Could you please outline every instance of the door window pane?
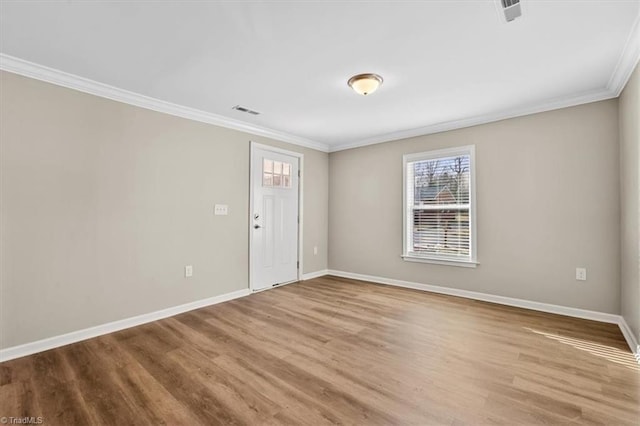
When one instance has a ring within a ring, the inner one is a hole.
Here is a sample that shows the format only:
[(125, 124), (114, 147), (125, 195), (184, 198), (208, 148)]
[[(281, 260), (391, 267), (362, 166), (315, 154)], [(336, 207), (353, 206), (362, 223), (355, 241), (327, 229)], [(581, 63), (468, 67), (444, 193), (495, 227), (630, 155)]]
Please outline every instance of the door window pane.
[(264, 158), (263, 161), (263, 186), (266, 187), (287, 188), (291, 188), (292, 182), (292, 165), (289, 163), (271, 160)]

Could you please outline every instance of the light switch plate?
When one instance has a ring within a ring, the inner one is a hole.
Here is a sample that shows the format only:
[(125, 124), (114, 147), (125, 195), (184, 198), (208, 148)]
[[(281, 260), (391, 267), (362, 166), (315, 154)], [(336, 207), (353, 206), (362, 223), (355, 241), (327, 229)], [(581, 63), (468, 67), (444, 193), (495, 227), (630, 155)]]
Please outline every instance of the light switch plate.
[(216, 204), (214, 208), (214, 214), (217, 215), (228, 215), (228, 205), (218, 204)]
[(192, 277), (193, 275), (193, 266), (191, 265), (186, 265), (185, 268), (185, 277)]

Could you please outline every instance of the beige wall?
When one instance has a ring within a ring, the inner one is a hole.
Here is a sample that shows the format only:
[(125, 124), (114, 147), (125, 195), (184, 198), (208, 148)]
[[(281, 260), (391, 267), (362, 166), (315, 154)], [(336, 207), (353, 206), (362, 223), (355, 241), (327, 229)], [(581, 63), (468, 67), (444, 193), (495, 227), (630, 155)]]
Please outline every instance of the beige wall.
[[(611, 313), (620, 313), (619, 167), (617, 100), (610, 100), (468, 128), (343, 151), (330, 154), (329, 269), (442, 286)], [(402, 154), (470, 144), (476, 144), (478, 243), (478, 259), (481, 264), (476, 269), (406, 262), (402, 261)], [(575, 281), (575, 269), (578, 265), (588, 268), (588, 281)]]
[[(249, 140), (283, 147), (305, 154), (304, 241), (304, 273), (327, 268), (328, 154), (234, 131), (146, 110), (3, 72), (0, 76), (1, 233), (0, 320), (0, 349), (237, 290), (248, 287), (248, 224)], [(213, 216), (214, 203), (229, 204), (230, 216)], [(183, 278), (184, 266), (194, 265), (194, 278)], [(313, 246), (318, 245), (319, 253), (313, 256)]]
[(621, 278), (622, 314), (635, 335), (638, 342), (640, 342), (640, 207), (639, 199), (640, 193), (640, 67), (636, 67), (619, 100), (620, 144), (620, 156), (621, 160), (620, 169), (621, 199), (621, 225), (622, 259)]
[[(639, 216), (638, 69), (620, 99), (621, 157), (618, 148), (618, 101), (611, 100), (432, 135), (327, 154), (235, 131), (149, 111), (3, 72), (0, 79), (0, 349), (245, 288), (248, 280), (248, 212), (249, 139), (305, 153), (304, 272), (332, 269), (469, 290), (612, 313), (620, 313), (620, 234), (623, 257), (622, 313), (640, 339), (638, 260)], [(469, 144), (476, 144), (478, 212), (478, 269), (402, 262), (401, 249), (402, 154)], [(229, 204), (230, 216), (213, 216), (212, 209), (215, 203)], [(588, 268), (587, 282), (574, 281), (576, 266)], [(194, 264), (194, 278), (183, 279), (183, 266)]]

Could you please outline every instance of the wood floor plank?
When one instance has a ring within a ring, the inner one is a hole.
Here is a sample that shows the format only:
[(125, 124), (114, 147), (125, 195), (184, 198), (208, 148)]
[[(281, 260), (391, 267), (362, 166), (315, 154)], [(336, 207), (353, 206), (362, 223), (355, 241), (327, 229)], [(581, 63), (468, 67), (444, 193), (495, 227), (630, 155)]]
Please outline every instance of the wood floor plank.
[[(63, 359), (62, 351), (68, 347), (45, 352), (28, 357), (33, 361), (29, 369), (21, 374), (31, 374), (30, 380), (25, 383), (28, 389), (33, 392), (42, 411), (29, 413), (26, 416), (35, 417), (43, 417), (48, 423), (57, 425), (70, 424), (99, 424), (99, 419), (91, 416), (79, 386), (73, 379), (73, 375)], [(2, 416), (15, 416), (11, 413), (18, 411), (15, 407), (3, 407)]]
[(137, 336), (124, 340), (122, 344), (155, 379), (159, 383), (176, 399), (195, 415), (201, 423), (210, 425), (225, 424), (245, 424), (232, 416), (231, 410), (215, 397), (196, 375), (192, 374), (186, 368), (167, 356), (166, 346), (153, 335), (147, 336)]
[[(287, 382), (285, 378), (281, 378), (269, 373), (255, 363), (236, 357), (222, 355), (214, 360), (214, 363), (232, 374), (236, 375), (248, 383), (257, 391), (278, 402), (281, 407), (280, 412), (274, 416), (274, 419), (283, 419), (296, 420), (292, 423), (288, 422), (283, 424), (339, 424), (345, 422), (340, 420), (340, 416), (333, 413), (330, 407), (326, 407), (317, 400), (297, 390), (295, 386)], [(280, 424), (277, 420), (272, 419), (264, 424)]]
[(323, 424), (368, 425), (530, 425), (534, 424), (611, 425), (640, 425), (640, 370), (617, 326), (454, 297), (327, 276), (281, 287), (46, 352), (0, 364), (0, 417), (43, 416), (45, 425), (165, 424), (170, 425), (319, 425)]

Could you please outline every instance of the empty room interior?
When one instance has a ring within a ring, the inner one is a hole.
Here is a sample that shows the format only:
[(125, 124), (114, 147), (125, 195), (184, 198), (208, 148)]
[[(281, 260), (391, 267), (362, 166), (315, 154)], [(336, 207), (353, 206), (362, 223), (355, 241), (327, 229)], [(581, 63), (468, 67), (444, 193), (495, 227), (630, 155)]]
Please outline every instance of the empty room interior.
[(59, 425), (640, 425), (640, 0), (302, 1), (0, 1), (0, 423)]

